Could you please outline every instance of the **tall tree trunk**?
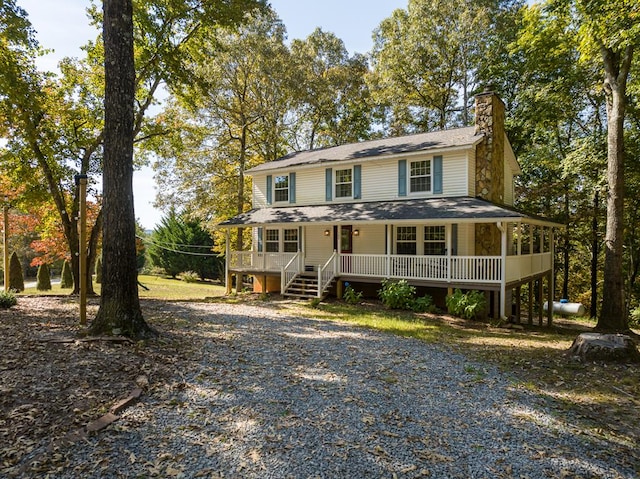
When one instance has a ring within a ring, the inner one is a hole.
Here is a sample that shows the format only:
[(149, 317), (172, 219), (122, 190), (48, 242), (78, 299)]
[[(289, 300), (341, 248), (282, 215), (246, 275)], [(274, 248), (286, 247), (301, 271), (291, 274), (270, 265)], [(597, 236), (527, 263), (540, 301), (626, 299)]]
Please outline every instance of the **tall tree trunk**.
[[(568, 299), (569, 296), (568, 291), (569, 278), (570, 256), (570, 250), (571, 244), (569, 231), (565, 231), (564, 238), (564, 247), (563, 256), (564, 268), (563, 275), (562, 298)], [(564, 210), (565, 220), (568, 226), (570, 223), (569, 219), (570, 217), (570, 205), (568, 187), (565, 190), (565, 199)]]
[(627, 313), (625, 305), (623, 269), (624, 197), (624, 122), (626, 103), (626, 86), (634, 48), (628, 47), (621, 54), (603, 46), (602, 53), (605, 70), (605, 89), (607, 104), (608, 150), (607, 178), (608, 182), (607, 207), (607, 217), (605, 243), (604, 283), (602, 311), (595, 329), (606, 331), (628, 331)]
[(598, 294), (597, 283), (598, 267), (599, 245), (598, 220), (599, 200), (599, 191), (596, 189), (594, 193), (593, 204), (592, 231), (592, 247), (591, 270), (591, 292), (590, 315), (591, 318), (597, 318), (598, 302)]
[(103, 5), (104, 18), (103, 29), (105, 56), (105, 125), (103, 191), (103, 268), (101, 302), (98, 313), (90, 328), (90, 334), (120, 334), (135, 338), (149, 336), (152, 331), (145, 322), (140, 308), (137, 285), (135, 221), (132, 184), (133, 174), (134, 109), (135, 73), (133, 46), (132, 0), (104, 0)]

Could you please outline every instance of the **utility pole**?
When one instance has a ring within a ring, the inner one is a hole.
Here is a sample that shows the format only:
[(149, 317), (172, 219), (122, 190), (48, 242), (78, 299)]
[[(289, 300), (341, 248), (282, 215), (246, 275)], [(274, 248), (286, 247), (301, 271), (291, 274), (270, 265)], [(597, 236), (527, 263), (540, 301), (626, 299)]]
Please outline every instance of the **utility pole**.
[(80, 303), (80, 324), (84, 326), (87, 322), (86, 306), (87, 304), (87, 255), (86, 232), (86, 215), (87, 211), (86, 204), (87, 175), (75, 175), (76, 186), (79, 187), (79, 271), (80, 279), (79, 283)]
[(3, 253), (4, 283), (4, 290), (6, 293), (9, 289), (9, 222), (8, 218), (9, 206), (9, 200), (7, 196), (4, 197), (3, 212)]

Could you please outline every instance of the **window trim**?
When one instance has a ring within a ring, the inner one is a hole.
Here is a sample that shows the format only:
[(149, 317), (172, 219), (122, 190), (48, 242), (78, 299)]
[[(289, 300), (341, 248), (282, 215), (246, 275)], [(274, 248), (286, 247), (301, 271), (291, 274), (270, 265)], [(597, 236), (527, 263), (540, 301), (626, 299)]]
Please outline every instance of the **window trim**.
[[(395, 231), (395, 254), (400, 255), (418, 255), (418, 231), (417, 226), (413, 225), (409, 225), (407, 226), (396, 226)], [(398, 247), (400, 243), (405, 244), (413, 244), (415, 248), (415, 254), (407, 253), (398, 253)], [(401, 233), (401, 229), (413, 229), (413, 235), (414, 239), (412, 240), (400, 239)]]
[[(263, 241), (264, 245), (264, 253), (280, 253), (280, 229), (274, 228), (269, 229), (265, 228), (264, 233), (264, 237)], [(272, 233), (275, 232), (276, 239), (269, 239), (269, 233)], [(275, 251), (269, 251), (269, 245), (273, 245), (277, 246)]]
[[(408, 195), (415, 195), (434, 194), (434, 162), (432, 157), (428, 159), (416, 160), (408, 160), (406, 176), (406, 180), (407, 184), (406, 189)], [(420, 191), (412, 191), (411, 182), (413, 178), (424, 178), (428, 176), (429, 180), (428, 190)], [(424, 175), (417, 176), (412, 175), (412, 165), (421, 162), (427, 162), (429, 169), (429, 175)]]
[[(299, 228), (283, 228), (282, 239), (282, 253), (297, 253), (299, 246)], [(287, 239), (287, 232), (295, 232), (295, 239)], [(295, 251), (287, 251), (287, 247), (288, 243), (289, 245), (294, 244), (295, 246)]]
[[(446, 256), (446, 225), (425, 225), (423, 228), (423, 256)], [(427, 253), (427, 244), (432, 245), (442, 245), (441, 249), (442, 253), (438, 254)], [(441, 231), (442, 235), (442, 239), (428, 239), (427, 236), (428, 232), (435, 231), (436, 227), (438, 230), (438, 235)]]
[[(284, 174), (280, 175), (273, 175), (273, 203), (288, 203), (290, 198), (290, 174)], [(286, 188), (277, 188), (277, 182), (278, 178), (285, 178), (286, 184)], [(277, 199), (278, 192), (286, 192), (286, 199)]]
[[(335, 200), (354, 199), (354, 167), (347, 168), (335, 169), (333, 173), (333, 191)], [(350, 185), (350, 195), (342, 196), (338, 195), (338, 185)], [(350, 181), (338, 183), (338, 172), (349, 171)]]

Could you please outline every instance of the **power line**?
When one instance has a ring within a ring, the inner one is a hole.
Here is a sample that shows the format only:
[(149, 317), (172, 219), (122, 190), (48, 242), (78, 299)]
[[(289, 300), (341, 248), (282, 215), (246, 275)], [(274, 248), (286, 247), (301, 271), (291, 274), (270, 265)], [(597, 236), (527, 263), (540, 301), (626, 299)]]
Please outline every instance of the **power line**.
[[(135, 236), (144, 242), (155, 246), (160, 249), (180, 254), (195, 256), (208, 257), (219, 257), (219, 254), (211, 253), (199, 253), (187, 251), (179, 250), (171, 248), (166, 247), (151, 240), (142, 237), (138, 235)], [(176, 246), (197, 247), (201, 247), (203, 246), (189, 245), (177, 245)]]

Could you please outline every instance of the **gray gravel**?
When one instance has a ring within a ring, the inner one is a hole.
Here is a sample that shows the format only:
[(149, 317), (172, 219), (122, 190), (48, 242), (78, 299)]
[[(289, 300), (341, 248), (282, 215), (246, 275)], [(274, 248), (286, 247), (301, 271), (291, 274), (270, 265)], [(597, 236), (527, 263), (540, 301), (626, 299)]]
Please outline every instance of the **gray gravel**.
[(593, 478), (634, 478), (637, 474), (615, 457), (607, 456), (607, 445), (573, 431), (569, 418), (559, 416), (536, 395), (516, 388), (500, 372), (441, 346), (335, 323), (283, 316), (276, 308), (248, 305), (186, 304), (170, 305), (180, 317), (185, 313), (206, 319), (206, 324), (193, 332), (207, 336), (201, 360), (188, 370), (176, 371), (175, 383), (153, 392), (121, 415), (122, 419), (93, 438), (73, 446), (68, 465), (55, 478), (175, 477), (238, 478), (531, 478), (570, 477)]

